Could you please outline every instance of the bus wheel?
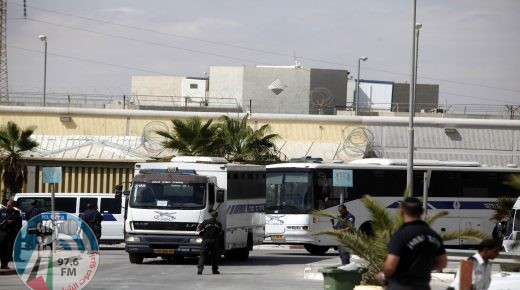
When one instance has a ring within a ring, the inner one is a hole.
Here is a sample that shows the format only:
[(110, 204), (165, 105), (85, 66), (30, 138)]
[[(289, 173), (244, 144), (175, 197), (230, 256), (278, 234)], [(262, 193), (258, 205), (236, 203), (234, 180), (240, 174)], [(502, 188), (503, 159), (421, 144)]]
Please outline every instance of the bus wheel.
[(142, 264), (144, 258), (143, 255), (132, 253), (130, 253), (129, 256), (130, 262), (133, 264)]
[(224, 254), (226, 258), (227, 259), (231, 261), (244, 261), (248, 259), (249, 257), (249, 250), (246, 246), (246, 248), (242, 248), (229, 250), (224, 253)]
[(305, 244), (304, 247), (310, 254), (317, 255), (322, 255), (326, 253), (329, 249), (331, 247), (325, 246), (320, 246), (309, 244)]

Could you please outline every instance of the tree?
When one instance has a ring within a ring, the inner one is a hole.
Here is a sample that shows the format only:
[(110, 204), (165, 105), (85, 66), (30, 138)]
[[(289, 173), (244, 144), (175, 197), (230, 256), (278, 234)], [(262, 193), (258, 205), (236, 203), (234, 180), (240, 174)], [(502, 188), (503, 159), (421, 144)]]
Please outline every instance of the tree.
[[(357, 255), (364, 260), (368, 262), (365, 266), (368, 268), (368, 272), (364, 275), (363, 282), (366, 284), (379, 284), (375, 278), (375, 274), (381, 270), (385, 259), (387, 255), (387, 246), (393, 233), (397, 231), (403, 222), (401, 215), (397, 212), (394, 216), (390, 215), (383, 205), (373, 197), (366, 195), (360, 200), (370, 213), (372, 233), (367, 233), (362, 230), (356, 228), (347, 222), (339, 220), (347, 225), (347, 229), (343, 231), (333, 230), (321, 231), (318, 235), (332, 235), (338, 242), (338, 244), (348, 249), (351, 254)], [(474, 230), (468, 229), (462, 231), (445, 233), (440, 236), (445, 240), (451, 240), (460, 238), (476, 240), (488, 239), (488, 235)], [(431, 224), (439, 218), (449, 215), (445, 210), (434, 215), (424, 217), (426, 223)], [(326, 211), (315, 211), (314, 214), (325, 216), (332, 218), (338, 217)]]
[(279, 161), (279, 153), (274, 142), (280, 136), (277, 134), (268, 134), (271, 130), (270, 125), (266, 124), (255, 130), (248, 125), (249, 114), (246, 114), (241, 121), (235, 120), (226, 116), (222, 116), (219, 126), (219, 135), (225, 144), (221, 153), (227, 158), (232, 161), (264, 163)]
[(9, 121), (7, 124), (0, 127), (0, 164), (2, 167), (2, 180), (7, 191), (7, 198), (10, 198), (12, 194), (21, 192), (23, 185), (27, 180), (27, 168), (23, 160), (23, 154), (28, 151), (30, 151), (40, 145), (37, 142), (31, 139), (31, 136), (37, 128), (32, 126), (22, 130), (16, 123)]
[(209, 119), (204, 125), (198, 117), (194, 117), (184, 121), (180, 120), (172, 120), (173, 126), (172, 131), (156, 131), (156, 133), (166, 139), (161, 143), (165, 148), (172, 149), (181, 155), (192, 156), (216, 156), (223, 146), (222, 142), (217, 133), (218, 126), (212, 124), (213, 119)]

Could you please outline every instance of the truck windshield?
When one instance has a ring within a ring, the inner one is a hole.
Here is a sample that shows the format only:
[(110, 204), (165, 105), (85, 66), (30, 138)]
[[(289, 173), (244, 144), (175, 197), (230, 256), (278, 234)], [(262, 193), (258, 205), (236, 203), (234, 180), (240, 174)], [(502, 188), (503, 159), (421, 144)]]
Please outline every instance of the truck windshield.
[(286, 172), (284, 173), (268, 173), (266, 183), (266, 213), (280, 213), (291, 214), (306, 213), (313, 209), (312, 187), (310, 182), (311, 180), (310, 172)]
[(159, 208), (163, 209), (167, 208), (174, 209), (202, 209), (205, 205), (205, 184), (201, 183), (200, 184), (174, 183), (135, 183), (133, 186), (130, 198), (130, 207), (139, 208)]

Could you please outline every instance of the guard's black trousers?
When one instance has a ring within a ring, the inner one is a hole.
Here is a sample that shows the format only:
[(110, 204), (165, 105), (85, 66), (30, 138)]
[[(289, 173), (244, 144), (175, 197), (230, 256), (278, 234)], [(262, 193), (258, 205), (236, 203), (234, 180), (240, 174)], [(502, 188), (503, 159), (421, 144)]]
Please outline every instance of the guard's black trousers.
[(207, 255), (208, 257), (208, 252), (212, 253), (211, 254), (210, 258), (211, 256), (212, 270), (213, 272), (218, 271), (218, 264), (220, 256), (219, 251), (219, 246), (218, 239), (205, 239), (202, 241), (200, 254), (198, 262), (198, 267), (199, 271), (202, 271), (204, 267), (204, 260)]

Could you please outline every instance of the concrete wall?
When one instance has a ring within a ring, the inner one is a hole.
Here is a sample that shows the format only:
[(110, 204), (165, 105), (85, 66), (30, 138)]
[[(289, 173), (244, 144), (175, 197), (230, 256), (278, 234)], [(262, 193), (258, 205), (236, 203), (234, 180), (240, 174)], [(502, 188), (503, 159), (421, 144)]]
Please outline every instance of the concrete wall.
[(348, 71), (344, 70), (316, 69), (311, 69), (310, 74), (310, 88), (309, 113), (314, 114), (326, 114), (330, 115), (335, 114), (335, 108), (339, 107), (340, 109), (344, 109), (346, 105), (346, 99), (348, 75)]
[[(258, 113), (274, 113), (297, 114), (307, 114), (309, 111), (309, 95), (310, 71), (304, 68), (282, 67), (246, 67), (244, 70), (244, 84), (243, 103), (249, 104), (249, 100), (252, 100), (252, 111)], [(278, 91), (269, 88), (270, 85), (279, 89)]]
[[(406, 156), (408, 137), (408, 117), (329, 116), (307, 115), (269, 114), (253, 113), (250, 120), (252, 126), (257, 129), (264, 124), (270, 124), (272, 132), (281, 135), (278, 144), (286, 149), (287, 154), (301, 155), (310, 152), (316, 155), (328, 155), (337, 157), (340, 151), (346, 151), (344, 159), (355, 158), (354, 154), (368, 145), (377, 149), (381, 157), (401, 157)], [(415, 148), (420, 156), (428, 156), (443, 160), (466, 158), (474, 160), (481, 160), (494, 165), (504, 165), (508, 163), (520, 163), (520, 121), (512, 120), (481, 120), (434, 118), (419, 118), (415, 119)], [(232, 113), (183, 112), (95, 109), (55, 108), (21, 107), (0, 107), (0, 124), (5, 124), (9, 121), (13, 121), (24, 128), (29, 126), (36, 125), (35, 135), (75, 135), (98, 136), (143, 136), (145, 127), (153, 122), (161, 122), (171, 128), (171, 119), (184, 119), (197, 116), (204, 120), (211, 118), (217, 119), (224, 114), (233, 118), (242, 118), (243, 114)], [(60, 116), (71, 116), (71, 122), (60, 122)], [(325, 148), (325, 144), (330, 144), (332, 149), (325, 151), (314, 150), (313, 148)], [(445, 133), (445, 127), (456, 128), (455, 132)]]
[[(425, 110), (427, 112), (433, 109), (436, 109), (438, 105), (439, 91), (439, 85), (431, 84), (417, 84), (416, 89), (416, 103), (415, 112), (421, 112), (421, 110)], [(394, 83), (392, 107), (394, 108), (394, 111), (405, 112), (409, 111), (409, 95), (410, 85), (406, 83)]]
[(243, 80), (244, 78), (244, 67), (227, 67), (211, 66), (209, 70), (209, 99), (214, 102), (218, 101), (219, 99), (225, 102), (230, 99), (234, 99), (237, 106), (242, 107), (242, 102), (244, 86)]
[(131, 89), (133, 101), (136, 105), (151, 106), (172, 106), (172, 101), (171, 97), (178, 97), (182, 96), (182, 81), (186, 77), (170, 76), (133, 76), (132, 79)]

